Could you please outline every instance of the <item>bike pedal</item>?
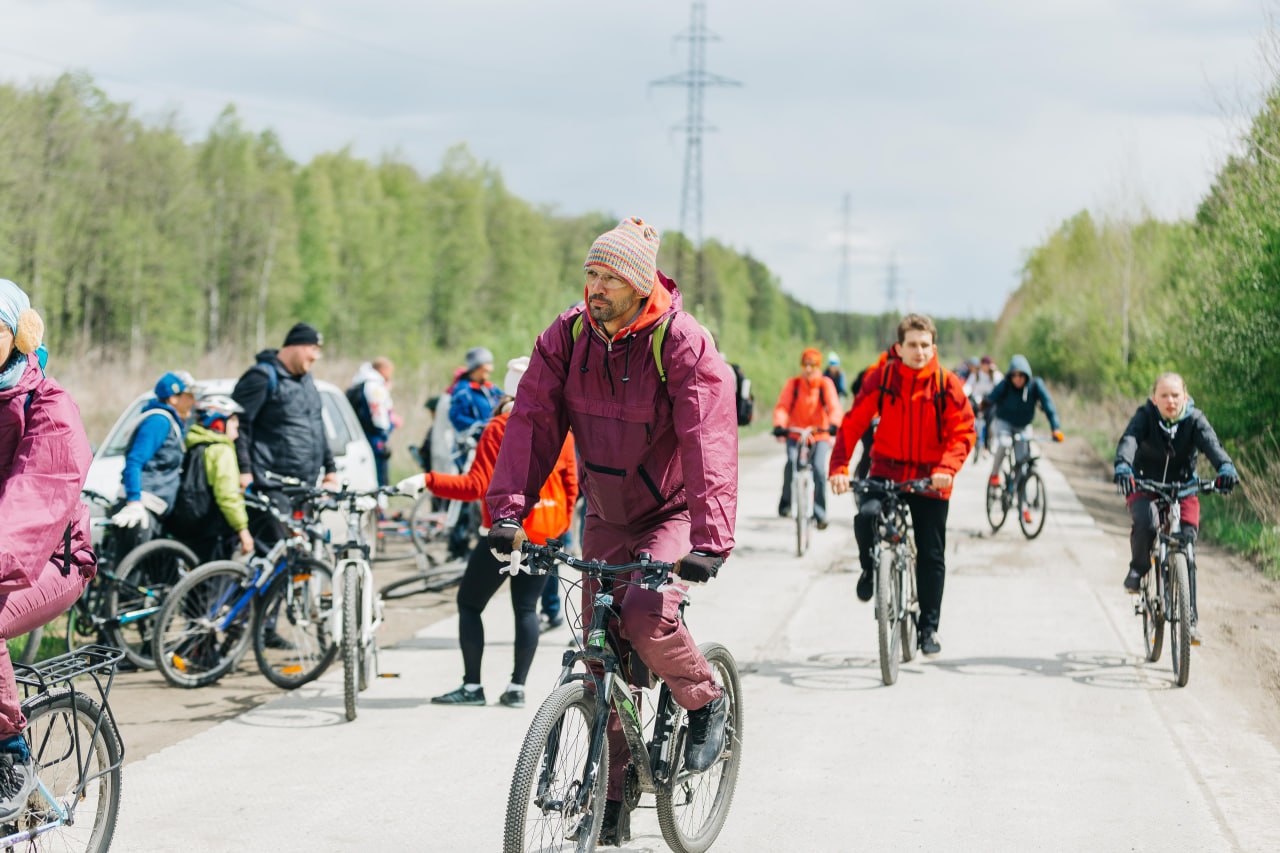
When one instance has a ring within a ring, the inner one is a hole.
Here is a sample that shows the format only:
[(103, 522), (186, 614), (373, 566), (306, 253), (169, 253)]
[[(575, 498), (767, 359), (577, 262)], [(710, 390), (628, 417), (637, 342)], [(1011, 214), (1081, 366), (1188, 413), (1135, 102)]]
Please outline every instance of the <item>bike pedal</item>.
[(401, 677), (399, 673), (378, 673), (377, 677), (385, 679), (397, 679)]

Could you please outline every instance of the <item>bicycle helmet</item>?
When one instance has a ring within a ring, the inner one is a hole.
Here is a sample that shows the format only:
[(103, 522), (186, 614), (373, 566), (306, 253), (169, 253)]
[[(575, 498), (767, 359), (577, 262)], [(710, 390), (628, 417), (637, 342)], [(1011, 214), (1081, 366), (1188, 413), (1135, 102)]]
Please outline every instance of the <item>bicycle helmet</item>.
[(214, 394), (202, 398), (194, 405), (194, 413), (196, 420), (201, 426), (216, 432), (225, 432), (227, 419), (243, 413), (243, 408), (230, 397), (226, 395)]

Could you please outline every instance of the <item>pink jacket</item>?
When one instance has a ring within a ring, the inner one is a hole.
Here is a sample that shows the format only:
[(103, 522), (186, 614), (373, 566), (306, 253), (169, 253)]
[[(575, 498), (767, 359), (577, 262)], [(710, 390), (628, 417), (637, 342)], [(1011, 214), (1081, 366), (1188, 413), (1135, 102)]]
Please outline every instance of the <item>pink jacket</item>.
[[(689, 548), (727, 556), (734, 546), (737, 488), (736, 382), (732, 371), (694, 318), (680, 310), (681, 297), (673, 281), (659, 273), (660, 287), (665, 287), (636, 322), (609, 341), (589, 320), (575, 341), (571, 330), (581, 306), (563, 313), (537, 339), (502, 445), (486, 500), (492, 518), (524, 517), (537, 500), (538, 490), (554, 466), (570, 426), (586, 477), (581, 484), (590, 516), (638, 532), (653, 530), (687, 513), (691, 527)], [(661, 354), (668, 381), (661, 383), (652, 350), (653, 334), (663, 316), (671, 316)]]
[(30, 355), (26, 372), (13, 388), (0, 390), (0, 531), (0, 595), (31, 586), (43, 571), (57, 571), (64, 551), (64, 532), (70, 522), (72, 563), (83, 575), (91, 577), (96, 571), (96, 558), (91, 547), (88, 508), (79, 498), (93, 455), (76, 405), (64, 388), (44, 376), (34, 355)]

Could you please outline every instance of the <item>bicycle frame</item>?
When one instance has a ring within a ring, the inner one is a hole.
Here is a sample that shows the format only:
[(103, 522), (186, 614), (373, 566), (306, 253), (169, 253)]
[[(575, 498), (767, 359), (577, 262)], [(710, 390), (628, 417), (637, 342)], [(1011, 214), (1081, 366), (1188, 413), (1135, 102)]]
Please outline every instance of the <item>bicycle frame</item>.
[[(362, 493), (348, 493), (341, 499), (349, 538), (336, 548), (337, 556), (333, 574), (333, 605), (330, 611), (330, 631), (335, 643), (340, 643), (343, 637), (342, 616), (345, 592), (344, 579), (348, 571), (358, 572), (361, 609), (360, 617), (361, 633), (359, 640), (362, 647), (370, 643), (383, 621), (382, 601), (380, 596), (371, 593), (374, 587), (369, 545), (364, 540), (364, 530), (361, 521), (365, 511), (356, 506), (356, 500), (366, 494)], [(367, 495), (371, 496), (386, 490), (375, 490)]]

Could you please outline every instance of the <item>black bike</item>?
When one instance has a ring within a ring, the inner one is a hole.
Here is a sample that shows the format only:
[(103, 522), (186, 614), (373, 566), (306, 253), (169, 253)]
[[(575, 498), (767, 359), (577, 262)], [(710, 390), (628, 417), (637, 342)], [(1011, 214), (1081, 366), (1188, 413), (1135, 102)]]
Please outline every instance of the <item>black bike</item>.
[[(677, 853), (699, 853), (711, 847), (724, 824), (734, 793), (741, 756), (743, 729), (742, 693), (736, 663), (727, 648), (715, 643), (700, 647), (728, 701), (729, 711), (725, 751), (709, 770), (697, 774), (684, 768), (685, 712), (674, 700), (667, 685), (647, 670), (634, 653), (621, 654), (609, 625), (616, 620), (613, 590), (621, 582), (657, 591), (670, 582), (673, 564), (653, 561), (641, 553), (639, 561), (619, 566), (575, 559), (551, 539), (545, 547), (526, 542), (522, 548), (534, 573), (545, 574), (557, 562), (579, 570), (595, 589), (585, 649), (564, 652), (562, 671), (556, 687), (540, 707), (524, 741), (511, 784), (505, 823), (504, 852), (594, 850), (602, 823), (609, 762), (606, 728), (611, 711), (617, 714), (632, 757), (628, 771), (624, 807), (634, 809), (643, 793), (655, 793), (659, 823), (665, 840)], [(654, 715), (642, 719), (640, 696), (657, 691)], [(640, 581), (623, 580), (619, 575), (640, 571)]]
[(1035, 467), (1039, 457), (1032, 452), (1032, 442), (1037, 441), (1028, 431), (1024, 430), (1011, 436), (1003, 435), (998, 439), (1007, 448), (997, 482), (988, 484), (986, 494), (986, 511), (993, 533), (1001, 528), (1010, 509), (1016, 506), (1020, 528), (1028, 540), (1036, 538), (1042, 530), (1047, 517), (1048, 495), (1042, 478)]

